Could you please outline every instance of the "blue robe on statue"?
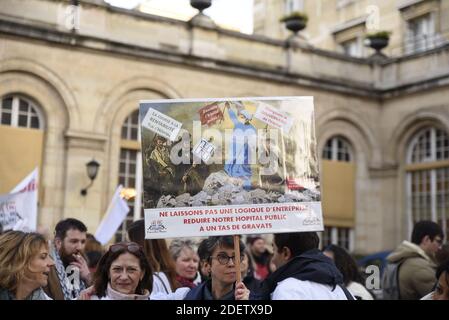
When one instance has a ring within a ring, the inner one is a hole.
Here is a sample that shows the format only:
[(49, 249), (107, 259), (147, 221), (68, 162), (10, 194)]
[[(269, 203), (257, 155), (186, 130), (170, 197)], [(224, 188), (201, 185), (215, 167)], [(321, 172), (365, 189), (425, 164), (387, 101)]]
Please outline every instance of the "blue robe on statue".
[(239, 121), (234, 111), (228, 108), (228, 114), (234, 125), (231, 143), (229, 150), (230, 154), (226, 160), (224, 170), (229, 176), (243, 179), (243, 187), (246, 189), (251, 189), (251, 179), (252, 173), (250, 163), (251, 156), (248, 141), (252, 140), (256, 142), (257, 133), (255, 127), (250, 124), (244, 124)]

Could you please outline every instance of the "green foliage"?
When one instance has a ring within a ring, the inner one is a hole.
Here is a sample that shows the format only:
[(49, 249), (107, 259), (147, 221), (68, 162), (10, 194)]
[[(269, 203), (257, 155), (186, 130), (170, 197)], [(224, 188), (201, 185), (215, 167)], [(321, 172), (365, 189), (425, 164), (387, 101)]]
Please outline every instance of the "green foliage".
[(288, 20), (297, 19), (303, 20), (306, 25), (308, 21), (308, 15), (305, 13), (297, 11), (296, 11), (282, 17), (280, 20), (280, 22), (284, 22)]
[(392, 33), (393, 32), (387, 31), (377, 31), (379, 32), (370, 33), (366, 35), (366, 38), (369, 39), (376, 38), (389, 39)]

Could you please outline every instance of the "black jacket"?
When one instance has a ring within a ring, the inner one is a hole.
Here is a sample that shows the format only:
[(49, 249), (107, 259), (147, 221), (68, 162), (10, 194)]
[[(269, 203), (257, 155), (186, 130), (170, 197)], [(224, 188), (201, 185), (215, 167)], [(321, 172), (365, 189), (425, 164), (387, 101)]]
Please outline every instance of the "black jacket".
[[(191, 289), (187, 294), (184, 299), (185, 300), (216, 300), (213, 296), (211, 292), (211, 281), (210, 279), (200, 284), (196, 287)], [(235, 300), (234, 293), (234, 287), (232, 290), (219, 299), (220, 300), (229, 300), (227, 301)]]
[(255, 298), (266, 300), (270, 300), (270, 295), (275, 289), (278, 283), (288, 278), (293, 278), (304, 281), (309, 281), (332, 286), (333, 290), (337, 285), (341, 287), (349, 300), (353, 300), (352, 296), (344, 286), (343, 277), (340, 272), (336, 267), (333, 261), (317, 249), (313, 249), (293, 258), (284, 265), (271, 274), (262, 284), (261, 293)]

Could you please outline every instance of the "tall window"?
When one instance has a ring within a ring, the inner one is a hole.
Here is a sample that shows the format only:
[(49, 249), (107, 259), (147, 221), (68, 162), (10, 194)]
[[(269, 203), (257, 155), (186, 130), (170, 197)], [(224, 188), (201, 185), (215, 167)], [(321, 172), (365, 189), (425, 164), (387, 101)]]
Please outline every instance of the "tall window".
[(353, 229), (351, 228), (339, 227), (325, 226), (321, 241), (322, 247), (323, 249), (327, 246), (331, 244), (337, 245), (344, 248), (350, 252), (354, 250)]
[[(324, 146), (321, 159), (342, 162), (353, 162), (353, 157), (352, 148), (350, 143), (346, 139), (341, 136), (334, 136), (328, 140)], [(354, 229), (346, 227), (339, 227), (326, 224), (322, 239), (322, 244), (323, 248), (328, 245), (333, 244), (340, 246), (350, 251), (352, 251), (354, 247)], [(326, 223), (326, 216), (325, 221)]]
[(362, 42), (359, 38), (356, 38), (343, 42), (340, 44), (344, 54), (354, 57), (362, 57), (363, 55), (363, 49)]
[(122, 196), (127, 199), (130, 210), (125, 220), (117, 231), (115, 239), (117, 242), (126, 240), (127, 229), (130, 224), (134, 221), (141, 218), (141, 203), (142, 177), (140, 144), (139, 129), (139, 111), (137, 110), (127, 117), (122, 126), (121, 131), (121, 143), (119, 167), (119, 179), (118, 183), (123, 186)]
[[(16, 94), (9, 94), (4, 96), (0, 96), (0, 194), (7, 193), (20, 181), (34, 169), (38, 167), (40, 176), (41, 174), (44, 147), (45, 131), (45, 118), (41, 108), (30, 99)], [(4, 220), (4, 216), (2, 205), (0, 205), (0, 220)], [(38, 200), (42, 205), (42, 196)]]
[(322, 242), (322, 247), (323, 249), (331, 244), (332, 244), (332, 228), (328, 227), (325, 226), (322, 235), (321, 244)]
[(304, 11), (304, 0), (285, 0), (285, 14), (289, 14), (296, 11)]
[(407, 33), (405, 41), (405, 49), (406, 53), (411, 53), (424, 51), (436, 47), (435, 23), (434, 15), (430, 13), (419, 17), (412, 19), (407, 22)]
[(15, 95), (10, 95), (12, 96), (7, 96), (2, 99), (0, 107), (0, 124), (15, 127), (20, 127), (36, 129), (43, 129), (43, 118), (41, 113), (37, 107), (33, 103), (27, 99), (23, 97)]
[(350, 144), (347, 140), (342, 137), (337, 136), (332, 138), (327, 141), (324, 147), (323, 151), (322, 158), (327, 160), (350, 162), (352, 161), (352, 149)]
[(432, 127), (423, 130), (414, 136), (409, 145), (407, 157), (406, 175), (407, 193), (407, 207), (409, 226), (409, 231), (411, 231), (413, 224), (421, 220), (431, 220), (440, 224), (447, 236), (448, 235), (449, 211), (449, 134), (443, 130)]
[(338, 246), (345, 248), (350, 251), (352, 251), (352, 247), (350, 245), (350, 235), (351, 229), (349, 228), (337, 228), (337, 242)]
[(130, 116), (128, 116), (122, 126), (121, 134), (121, 138), (125, 140), (129, 140), (134, 141), (138, 140), (138, 133), (139, 121), (138, 123), (139, 115), (138, 110), (134, 111)]

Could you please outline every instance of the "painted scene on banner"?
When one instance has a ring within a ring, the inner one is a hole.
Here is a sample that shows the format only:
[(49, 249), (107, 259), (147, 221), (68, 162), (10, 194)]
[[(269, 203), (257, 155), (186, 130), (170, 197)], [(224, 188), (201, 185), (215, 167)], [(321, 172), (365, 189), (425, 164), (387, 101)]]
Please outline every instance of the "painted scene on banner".
[(155, 100), (141, 101), (140, 106), (145, 221), (147, 238), (196, 237), (221, 235), (307, 231), (321, 231), (323, 227), (314, 119), (313, 97), (269, 98), (250, 98), (187, 100)]

